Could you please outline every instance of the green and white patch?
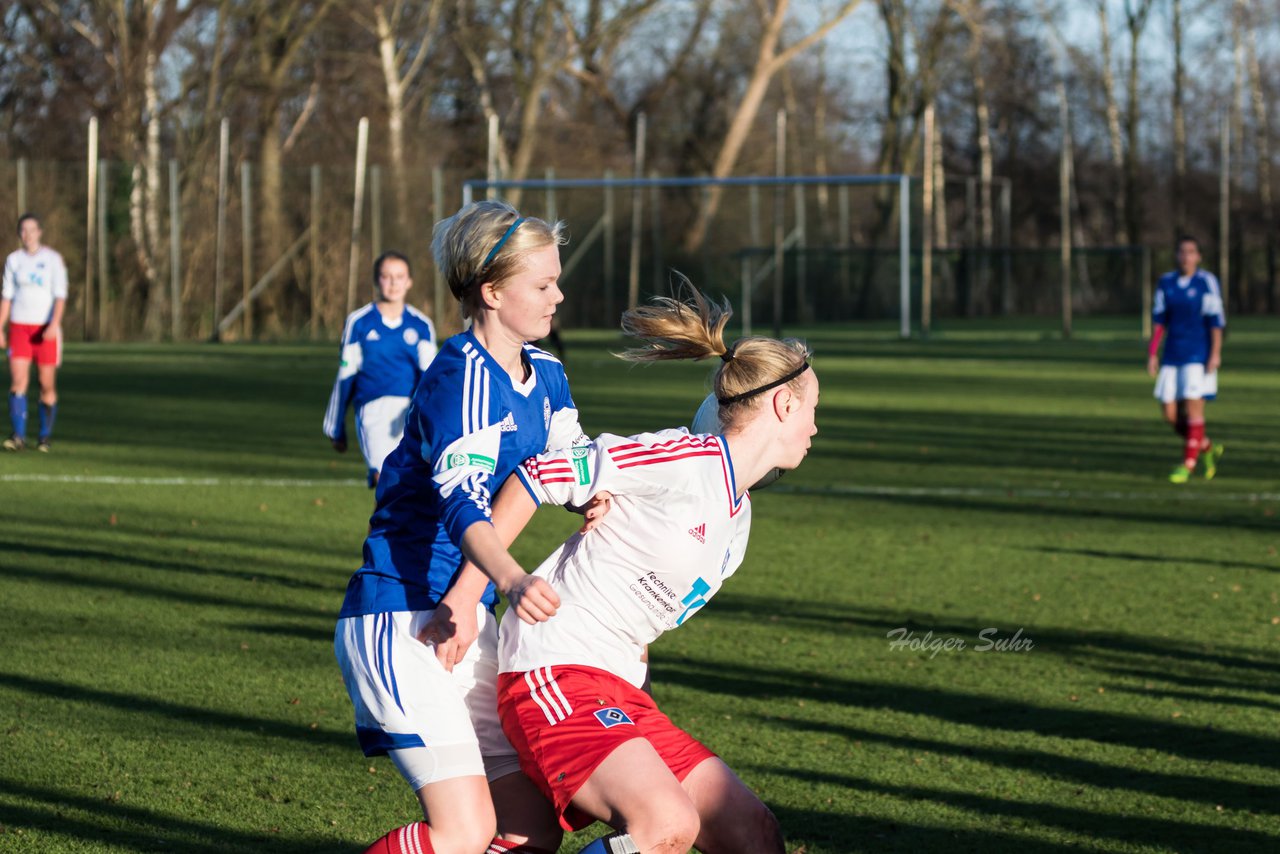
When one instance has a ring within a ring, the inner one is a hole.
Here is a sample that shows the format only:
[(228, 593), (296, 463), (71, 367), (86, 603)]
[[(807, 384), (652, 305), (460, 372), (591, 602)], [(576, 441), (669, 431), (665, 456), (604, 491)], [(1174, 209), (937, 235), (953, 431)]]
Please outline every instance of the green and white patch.
[(482, 454), (457, 452), (449, 457), (449, 469), (464, 467), (478, 468), (490, 474), (494, 473), (496, 469), (496, 462), (494, 458)]
[(579, 485), (585, 485), (591, 482), (591, 478), (588, 460), (588, 449), (585, 447), (573, 448), (570, 455), (575, 474), (576, 480)]

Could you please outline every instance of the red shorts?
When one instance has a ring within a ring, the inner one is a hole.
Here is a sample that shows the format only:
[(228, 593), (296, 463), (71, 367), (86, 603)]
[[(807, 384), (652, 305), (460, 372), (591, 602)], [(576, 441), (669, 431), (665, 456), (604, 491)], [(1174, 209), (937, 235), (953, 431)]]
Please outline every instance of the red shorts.
[(649, 741), (678, 780), (682, 780), (699, 764), (716, 754), (676, 726), (657, 707), (650, 696), (614, 674), (591, 667), (563, 665), (526, 672), (499, 674), (498, 688), (499, 714), (504, 732), (518, 752), (521, 767), (554, 805), (562, 827), (571, 831), (589, 826), (595, 819), (570, 804), (573, 797), (603, 760), (622, 744), (638, 737)]
[(9, 359), (34, 360), (39, 366), (60, 365), (62, 350), (60, 336), (45, 336), (46, 325), (24, 324), (10, 323), (9, 328)]

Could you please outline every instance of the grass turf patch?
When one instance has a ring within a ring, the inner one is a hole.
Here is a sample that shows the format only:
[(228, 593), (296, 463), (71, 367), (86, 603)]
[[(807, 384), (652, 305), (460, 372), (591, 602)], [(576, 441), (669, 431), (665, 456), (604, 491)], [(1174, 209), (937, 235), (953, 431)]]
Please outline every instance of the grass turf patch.
[[(907, 343), (878, 326), (806, 329), (823, 389), (812, 459), (755, 499), (755, 527), (746, 564), (706, 609), (653, 647), (655, 696), (668, 714), (722, 755), (779, 815), (793, 852), (1086, 849), (1116, 851), (1255, 850), (1280, 843), (1280, 557), (1280, 440), (1275, 435), (1280, 376), (1273, 321), (1235, 321), (1225, 351), (1222, 399), (1209, 406), (1209, 434), (1228, 448), (1217, 480), (1172, 487), (1163, 477), (1179, 457), (1178, 439), (1158, 420), (1136, 335), (1111, 324), (1086, 325), (1066, 343), (1029, 324), (977, 323)], [(6, 615), (0, 630), (0, 851), (357, 852), (387, 829), (417, 817), (417, 803), (388, 762), (361, 758), (331, 647), (334, 617), (358, 555), (372, 501), (358, 454), (334, 455), (319, 429), (334, 366), (331, 345), (213, 346), (69, 346), (54, 453), (0, 457), (0, 596)], [(627, 432), (688, 422), (704, 393), (708, 364), (630, 368), (607, 355), (619, 339), (606, 333), (571, 334), (568, 370), (587, 431)], [(574, 527), (570, 515), (544, 509), (514, 550), (531, 567)], [(982, 650), (984, 634), (1023, 648)]]

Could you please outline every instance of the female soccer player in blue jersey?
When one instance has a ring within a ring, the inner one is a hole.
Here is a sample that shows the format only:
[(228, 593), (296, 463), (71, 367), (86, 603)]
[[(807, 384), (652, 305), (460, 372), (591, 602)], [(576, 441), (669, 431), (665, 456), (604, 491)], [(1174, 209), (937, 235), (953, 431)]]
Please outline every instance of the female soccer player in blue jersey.
[[(495, 573), (514, 611), (524, 619), (544, 619), (555, 611), (556, 599), (548, 584), (525, 574), (510, 556), (490, 519), (490, 494), (524, 459), (552, 448), (586, 443), (561, 362), (527, 343), (546, 336), (562, 295), (558, 283), (563, 226), (521, 216), (505, 202), (484, 201), (469, 205), (434, 227), (433, 252), (437, 264), (472, 327), (445, 342), (412, 396), (402, 441), (384, 462), (362, 565), (350, 581), (335, 634), (335, 649), (355, 711), (357, 735), (366, 755), (387, 754), (418, 795), (427, 821), (402, 828), (375, 843), (370, 852), (473, 854), (483, 851), (555, 851), (562, 835), (547, 802), (520, 769), (516, 752), (504, 736), (496, 713), (497, 635), (494, 586), (472, 566), (463, 574), (464, 554)], [(441, 613), (465, 643), (428, 645), (429, 625), (439, 625)]]
[(369, 487), (375, 486), (384, 460), (399, 442), (404, 431), (404, 417), (414, 388), (436, 353), (436, 336), (431, 319), (405, 302), (412, 284), (410, 260), (398, 251), (386, 251), (372, 264), (377, 299), (347, 316), (342, 336), (340, 366), (324, 417), (324, 432), (339, 453), (347, 451), (345, 419), (347, 407), (355, 403), (357, 436), (368, 466)]
[[(1154, 395), (1160, 404), (1163, 417), (1184, 440), (1183, 460), (1169, 475), (1169, 481), (1179, 484), (1187, 483), (1199, 457), (1204, 460), (1206, 480), (1215, 477), (1223, 445), (1214, 445), (1205, 434), (1205, 400), (1216, 398), (1218, 370), (1221, 358), (1225, 313), (1219, 283), (1213, 274), (1199, 269), (1200, 253), (1197, 239), (1184, 235), (1176, 241), (1178, 271), (1164, 274), (1159, 280), (1153, 302), (1153, 331), (1148, 354), (1148, 373), (1156, 379)], [(1165, 339), (1162, 358), (1159, 352), (1161, 339)]]

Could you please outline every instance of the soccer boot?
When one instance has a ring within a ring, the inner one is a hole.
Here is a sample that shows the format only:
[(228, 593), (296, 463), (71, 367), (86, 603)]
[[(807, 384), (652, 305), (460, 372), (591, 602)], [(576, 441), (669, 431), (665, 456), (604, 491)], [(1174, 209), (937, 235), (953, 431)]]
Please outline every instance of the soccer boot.
[(38, 441), (36, 448), (37, 451), (43, 453), (49, 453), (51, 446), (50, 439), (47, 437), (41, 437)]
[(1185, 465), (1177, 465), (1168, 476), (1169, 482), (1176, 484), (1184, 484), (1189, 481), (1191, 474), (1191, 470)]
[(1221, 458), (1224, 452), (1222, 444), (1215, 444), (1201, 454), (1200, 458), (1204, 465), (1204, 478), (1211, 481), (1216, 475), (1218, 462)]
[(21, 437), (16, 435), (12, 435), (3, 441), (3, 448), (8, 451), (20, 451), (25, 449), (26, 445), (25, 440)]

